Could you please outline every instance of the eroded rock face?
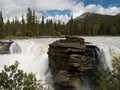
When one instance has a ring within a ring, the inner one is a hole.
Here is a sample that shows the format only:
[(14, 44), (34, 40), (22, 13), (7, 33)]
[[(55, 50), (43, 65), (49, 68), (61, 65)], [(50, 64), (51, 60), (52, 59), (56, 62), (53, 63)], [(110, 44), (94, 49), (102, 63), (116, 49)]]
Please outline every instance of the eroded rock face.
[(84, 82), (84, 77), (90, 77), (94, 71), (94, 68), (95, 70), (97, 64), (96, 63), (95, 47), (87, 46), (85, 43), (83, 38), (73, 37), (67, 36), (66, 39), (62, 39), (58, 41), (56, 41), (49, 45), (50, 46), (49, 49), (48, 53), (49, 59), (49, 64), (53, 77), (55, 88), (55, 90), (78, 90), (78, 88), (76, 86), (76, 80), (80, 82), (79, 83), (80, 85), (77, 86), (80, 86), (82, 84), (80, 83)]
[(9, 48), (12, 43), (14, 43), (12, 41), (6, 42), (0, 41), (0, 54), (9, 54), (10, 53)]

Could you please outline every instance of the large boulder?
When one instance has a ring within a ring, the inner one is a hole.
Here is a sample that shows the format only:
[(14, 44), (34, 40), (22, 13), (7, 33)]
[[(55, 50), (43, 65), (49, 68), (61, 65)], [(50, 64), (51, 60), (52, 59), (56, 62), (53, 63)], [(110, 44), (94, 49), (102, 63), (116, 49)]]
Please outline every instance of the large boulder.
[(49, 49), (48, 53), (49, 59), (49, 64), (53, 77), (55, 88), (55, 90), (76, 90), (76, 82), (74, 81), (80, 81), (81, 84), (84, 80), (84, 77), (90, 77), (94, 71), (97, 66), (96, 56), (95, 51), (95, 47), (87, 45), (85, 43), (83, 38), (74, 37), (66, 36), (66, 39), (63, 39), (56, 41), (49, 45)]
[(10, 45), (14, 42), (10, 41), (0, 41), (0, 54), (9, 54), (10, 53), (9, 49)]

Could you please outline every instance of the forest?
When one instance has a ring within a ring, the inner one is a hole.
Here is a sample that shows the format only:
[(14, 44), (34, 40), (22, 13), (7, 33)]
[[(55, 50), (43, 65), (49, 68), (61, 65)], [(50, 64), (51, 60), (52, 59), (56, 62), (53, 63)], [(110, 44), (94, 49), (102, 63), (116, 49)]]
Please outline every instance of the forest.
[[(4, 19), (2, 15), (2, 12), (0, 12), (0, 38), (4, 38), (19, 37), (23, 37), (21, 38), (28, 37), (32, 37), (49, 36), (54, 36), (69, 35), (94, 36), (98, 36), (102, 35), (107, 36), (119, 36), (120, 34), (120, 26), (119, 28), (120, 22), (120, 16), (119, 14), (114, 16), (104, 15), (88, 13), (86, 13), (77, 18), (73, 19), (72, 15), (71, 18), (65, 25), (64, 21), (62, 24), (60, 20), (57, 22), (53, 22), (53, 20), (51, 19), (45, 21), (44, 16), (40, 17), (42, 18), (41, 21), (38, 19), (36, 14), (35, 11), (28, 7), (26, 15), (22, 15), (22, 20), (20, 21), (16, 16), (11, 22), (9, 19), (5, 22), (4, 23)], [(81, 17), (85, 16), (84, 17), (84, 18)], [(24, 18), (25, 17), (27, 18)]]

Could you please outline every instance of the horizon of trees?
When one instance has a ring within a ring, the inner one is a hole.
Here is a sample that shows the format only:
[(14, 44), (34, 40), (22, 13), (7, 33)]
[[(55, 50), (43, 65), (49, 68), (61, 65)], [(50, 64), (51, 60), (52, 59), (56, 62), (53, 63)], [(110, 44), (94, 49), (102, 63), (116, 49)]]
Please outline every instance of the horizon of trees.
[(48, 36), (52, 36), (69, 35), (83, 35), (87, 36), (104, 35), (120, 35), (120, 26), (119, 28), (120, 23), (120, 19), (119, 18), (117, 22), (113, 20), (113, 22), (110, 22), (106, 20), (101, 21), (85, 19), (83, 23), (75, 21), (71, 15), (71, 18), (67, 24), (63, 23), (61, 25), (60, 19), (57, 24), (55, 21), (54, 23), (52, 19), (48, 20), (46, 20), (46, 23), (43, 15), (41, 21), (39, 20), (38, 19), (36, 15), (35, 10), (31, 10), (31, 8), (28, 8), (27, 11), (26, 16), (26, 20), (22, 14), (22, 19), (20, 22), (16, 16), (12, 21), (9, 20), (9, 18), (5, 24), (3, 19), (2, 12), (0, 12), (0, 38), (13, 37), (31, 37)]

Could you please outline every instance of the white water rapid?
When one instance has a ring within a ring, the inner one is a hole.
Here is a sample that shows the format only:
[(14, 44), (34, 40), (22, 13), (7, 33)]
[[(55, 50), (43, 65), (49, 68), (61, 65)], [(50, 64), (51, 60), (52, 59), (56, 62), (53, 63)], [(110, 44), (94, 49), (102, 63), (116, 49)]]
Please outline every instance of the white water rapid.
[[(39, 79), (45, 81), (49, 81), (51, 76), (51, 75), (48, 65), (48, 57), (47, 53), (48, 49), (48, 45), (51, 41), (52, 40), (47, 41), (43, 39), (42, 40), (40, 39), (28, 39), (24, 40), (13, 40), (13, 42), (10, 47), (9, 50), (10, 50), (10, 54), (0, 54), (0, 70), (2, 70), (4, 65), (10, 65), (14, 63), (16, 61), (20, 62), (19, 69), (25, 70), (24, 71), (29, 73), (32, 72), (36, 75), (37, 79)], [(54, 41), (53, 39), (52, 41)]]
[(115, 57), (119, 57), (120, 55), (120, 51), (117, 47), (113, 46), (115, 47), (111, 46), (108, 46), (100, 43), (91, 43), (87, 45), (93, 46), (97, 47), (96, 48), (97, 57), (99, 61), (101, 66), (104, 68), (109, 68), (112, 72), (113, 69), (112, 62), (114, 58)]
[(49, 76), (50, 73), (48, 69), (49, 69), (48, 67), (48, 63), (47, 52), (48, 46), (47, 44), (43, 44), (39, 42), (35, 42), (31, 40), (17, 40), (19, 41), (14, 41), (10, 47), (10, 52), (12, 53), (8, 54), (0, 55), (0, 61), (1, 59), (0, 65), (0, 69), (4, 68), (3, 67), (3, 65), (7, 64), (8, 65), (13, 64), (16, 60), (19, 61), (20, 65), (19, 64), (19, 68), (25, 71), (26, 72), (31, 72), (35, 73), (38, 79), (40, 79), (45, 80), (47, 76)]
[(112, 63), (114, 62), (112, 62), (115, 56), (116, 57), (120, 57), (120, 37), (85, 37), (85, 40), (88, 42), (92, 42), (90, 44), (91, 46), (95, 46), (99, 49), (97, 49), (98, 59), (99, 59), (101, 64), (103, 67), (104, 68), (109, 68), (112, 72), (113, 68)]
[[(51, 43), (56, 40), (59, 40), (59, 38), (55, 39), (51, 38), (46, 38), (48, 39), (31, 39), (17, 40), (13, 40), (13, 42), (9, 49), (10, 49), (10, 54), (0, 54), (0, 70), (2, 70), (4, 65), (10, 65), (14, 63), (15, 61), (19, 61), (20, 65), (19, 66), (20, 69), (24, 70), (24, 71), (29, 73), (30, 72), (34, 72), (32, 73), (36, 74), (37, 78), (43, 80), (49, 81), (51, 77), (51, 75), (48, 64), (48, 54), (47, 56), (48, 46), (49, 48), (48, 44)], [(113, 69), (112, 65), (112, 61), (113, 57), (120, 56), (120, 37), (82, 37), (85, 38), (86, 42), (92, 42), (91, 46), (92, 45), (94, 45), (99, 48), (99, 53), (98, 51), (99, 57), (100, 59), (103, 64), (104, 67), (108, 67), (112, 70)], [(82, 87), (83, 89), (81, 90), (88, 90), (89, 87), (86, 83), (85, 86), (86, 87), (88, 87), (88, 88), (84, 89), (86, 88)]]

